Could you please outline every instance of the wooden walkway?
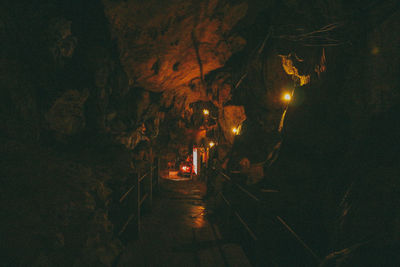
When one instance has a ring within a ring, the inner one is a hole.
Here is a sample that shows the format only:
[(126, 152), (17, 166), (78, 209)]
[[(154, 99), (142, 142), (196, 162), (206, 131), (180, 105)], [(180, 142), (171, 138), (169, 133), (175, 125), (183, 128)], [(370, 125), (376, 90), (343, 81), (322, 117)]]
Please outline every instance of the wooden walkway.
[(127, 250), (121, 257), (118, 264), (119, 267), (132, 266), (238, 266), (242, 267), (251, 266), (246, 257), (242, 249), (236, 244), (231, 244), (224, 242), (219, 232), (218, 227), (207, 220), (207, 209), (203, 200), (205, 188), (202, 183), (190, 181), (173, 181), (163, 180), (161, 184), (161, 192), (155, 200), (152, 213), (143, 217), (141, 227), (141, 233), (139, 239), (129, 244)]

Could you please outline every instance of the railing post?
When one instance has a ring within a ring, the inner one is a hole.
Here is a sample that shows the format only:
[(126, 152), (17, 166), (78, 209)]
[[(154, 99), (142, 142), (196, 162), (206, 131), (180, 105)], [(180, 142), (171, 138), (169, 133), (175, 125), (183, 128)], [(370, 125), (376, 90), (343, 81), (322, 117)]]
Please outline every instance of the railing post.
[(149, 182), (149, 206), (150, 210), (152, 209), (153, 193), (153, 160), (150, 165)]
[[(255, 254), (256, 262), (260, 264), (262, 263), (264, 258), (262, 246), (262, 237), (259, 239), (255, 240), (254, 248)], [(256, 232), (259, 233), (260, 233), (260, 220), (262, 207), (262, 203), (257, 202), (256, 206), (255, 225), (254, 227)]]
[(161, 159), (160, 161), (160, 157), (159, 155), (157, 162), (157, 188), (159, 192), (160, 188), (160, 175), (161, 177), (160, 173), (161, 169), (160, 170)]
[(140, 226), (141, 208), (141, 196), (140, 183), (140, 171), (138, 171), (137, 180), (137, 185), (136, 183), (137, 191), (137, 196), (136, 200), (137, 206), (137, 233), (139, 236), (140, 232)]
[[(231, 232), (235, 232), (235, 229), (236, 225), (234, 224), (235, 214), (235, 210), (234, 206), (235, 204), (234, 202), (235, 200), (236, 199), (232, 198), (228, 200), (230, 204), (229, 207), (229, 227), (231, 228), (229, 228)], [(232, 196), (232, 194), (234, 186), (229, 182), (227, 183), (228, 191), (228, 195)]]

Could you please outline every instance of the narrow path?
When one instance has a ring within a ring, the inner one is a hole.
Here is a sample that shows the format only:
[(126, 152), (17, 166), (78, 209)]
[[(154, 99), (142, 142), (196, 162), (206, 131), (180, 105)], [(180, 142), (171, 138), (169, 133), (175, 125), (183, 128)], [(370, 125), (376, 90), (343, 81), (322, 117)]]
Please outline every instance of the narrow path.
[(143, 217), (140, 238), (128, 245), (127, 251), (121, 256), (118, 267), (133, 266), (243, 266), (250, 266), (241, 248), (236, 245), (230, 244), (224, 244), (217, 227), (209, 222), (206, 217), (207, 210), (203, 198), (205, 191), (205, 187), (203, 183), (190, 181), (172, 181), (163, 179), (159, 196), (155, 199), (152, 213)]

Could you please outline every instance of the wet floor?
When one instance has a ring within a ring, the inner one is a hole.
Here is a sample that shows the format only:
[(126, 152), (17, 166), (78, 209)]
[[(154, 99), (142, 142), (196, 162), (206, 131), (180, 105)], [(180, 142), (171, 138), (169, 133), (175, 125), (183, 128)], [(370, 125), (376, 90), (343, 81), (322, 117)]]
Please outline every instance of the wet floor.
[(153, 208), (151, 213), (143, 216), (142, 220), (140, 237), (129, 244), (127, 250), (121, 257), (118, 266), (232, 266), (250, 266), (240, 247), (234, 244), (229, 244), (225, 243), (219, 232), (218, 227), (210, 222), (207, 217), (208, 210), (204, 202), (205, 188), (203, 183), (189, 180), (179, 181), (163, 179), (160, 192), (154, 200)]

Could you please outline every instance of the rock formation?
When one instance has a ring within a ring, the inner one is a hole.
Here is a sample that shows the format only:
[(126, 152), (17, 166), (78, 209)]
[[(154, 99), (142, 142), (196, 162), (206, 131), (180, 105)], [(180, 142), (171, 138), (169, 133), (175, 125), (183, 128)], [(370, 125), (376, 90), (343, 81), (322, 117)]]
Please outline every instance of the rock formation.
[[(193, 144), (208, 139), (217, 141), (220, 165), (251, 168), (252, 164), (262, 164), (262, 180), (251, 186), (256, 189), (273, 186), (281, 191), (284, 202), (273, 203), (295, 226), (298, 231), (326, 262), (342, 266), (359, 266), (375, 249), (385, 258), (398, 241), (399, 171), (398, 142), (399, 130), (398, 119), (400, 98), (399, 83), (399, 1), (343, 1), (253, 0), (249, 1), (211, 0), (206, 1), (184, 0), (110, 0), (32, 1), (28, 3), (5, 0), (0, 9), (0, 35), (3, 44), (0, 65), (0, 134), (2, 161), (0, 165), (1, 249), (6, 257), (2, 260), (5, 266), (113, 266), (124, 247), (115, 230), (116, 220), (111, 213), (116, 200), (128, 186), (130, 177), (154, 156), (166, 155), (170, 158), (186, 155)], [(285, 267), (296, 263), (284, 258), (279, 246), (271, 254)], [(281, 100), (286, 91), (293, 96), (289, 103)], [(241, 127), (240, 136), (232, 133), (233, 127)], [(207, 118), (202, 113), (203, 109), (210, 110)], [(341, 252), (331, 257), (332, 250)]]

